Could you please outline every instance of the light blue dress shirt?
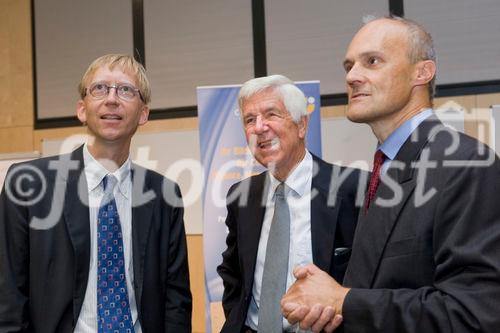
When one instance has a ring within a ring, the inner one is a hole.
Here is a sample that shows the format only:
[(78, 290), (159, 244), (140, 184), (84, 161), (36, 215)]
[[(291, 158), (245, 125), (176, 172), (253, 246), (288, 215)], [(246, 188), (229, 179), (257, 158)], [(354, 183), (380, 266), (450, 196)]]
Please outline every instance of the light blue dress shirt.
[(401, 125), (392, 133), (389, 136), (382, 144), (378, 146), (377, 150), (381, 150), (385, 154), (386, 158), (385, 162), (382, 166), (382, 173), (385, 173), (401, 148), (402, 146), (418, 126), (426, 119), (433, 114), (433, 109), (427, 109), (419, 113), (406, 121)]

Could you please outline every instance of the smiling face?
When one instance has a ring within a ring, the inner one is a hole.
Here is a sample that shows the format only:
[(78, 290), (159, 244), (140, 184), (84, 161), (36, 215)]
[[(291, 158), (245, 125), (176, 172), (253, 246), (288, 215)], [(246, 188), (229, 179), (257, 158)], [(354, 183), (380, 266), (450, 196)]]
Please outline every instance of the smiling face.
[[(78, 102), (77, 107), (77, 115), (80, 121), (87, 124), (89, 132), (95, 139), (94, 143), (99, 145), (104, 144), (123, 144), (127, 149), (132, 137), (138, 126), (147, 122), (149, 111), (148, 105), (144, 104), (138, 94), (131, 100), (124, 100), (117, 96), (116, 89), (111, 88), (108, 95), (102, 98), (96, 98), (87, 93), (85, 97)], [(116, 66), (111, 71), (106, 65), (96, 70), (92, 77), (88, 82), (88, 88), (96, 83), (101, 83), (111, 86), (125, 84), (137, 87), (137, 83), (133, 76), (126, 73)]]
[(288, 111), (286, 109), (280, 95), (272, 89), (268, 89), (255, 94), (244, 100), (241, 107), (244, 127), (247, 142), (256, 160), (265, 167), (270, 168), (276, 178), (282, 181), (284, 181), (288, 175), (302, 159), (305, 153), (305, 139), (307, 124), (307, 117), (302, 117), (298, 123), (294, 122)]
[(371, 125), (375, 123), (385, 123), (388, 127), (392, 123), (397, 123), (402, 114), (406, 113), (412, 99), (412, 91), (415, 85), (414, 81), (416, 65), (411, 63), (409, 56), (409, 42), (407, 29), (402, 23), (384, 19), (380, 19), (367, 24), (354, 37), (346, 53), (344, 64), (346, 72), (346, 78), (348, 97), (347, 116), (351, 121), (367, 123)]

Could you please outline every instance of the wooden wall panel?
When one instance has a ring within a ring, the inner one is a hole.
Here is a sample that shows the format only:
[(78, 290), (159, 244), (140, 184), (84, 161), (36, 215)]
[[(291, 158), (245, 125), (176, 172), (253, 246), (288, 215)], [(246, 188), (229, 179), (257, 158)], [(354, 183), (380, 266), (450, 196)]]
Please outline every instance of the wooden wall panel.
[[(31, 126), (33, 123), (33, 102), (31, 32), (30, 4), (29, 0), (1, 0), (0, 5), (0, 115), (0, 128), (22, 126)], [(22, 150), (32, 150), (32, 148)]]
[(33, 146), (33, 130), (31, 126), (24, 126), (20, 127), (12, 127), (0, 128), (0, 154), (7, 153), (30, 152), (34, 151)]
[(476, 104), (476, 95), (469, 95), (467, 96), (459, 96), (436, 98), (434, 100), (434, 108), (437, 109), (444, 106), (445, 104), (450, 103), (450, 105), (457, 104), (461, 106), (464, 110), (464, 129), (465, 133), (473, 137), (477, 137), (478, 133), (477, 128), (477, 117), (475, 112)]
[(487, 94), (477, 95), (476, 100), (476, 107), (479, 108), (488, 108), (493, 105), (499, 105), (500, 103), (500, 93), (495, 93), (493, 94)]
[(329, 117), (341, 118), (345, 117), (346, 107), (346, 105), (338, 105), (336, 106), (332, 106), (322, 107), (321, 110), (321, 118), (331, 118)]
[(192, 329), (193, 333), (198, 333), (205, 332), (205, 296), (204, 269), (203, 246), (202, 235), (187, 235), (188, 251), (188, 255), (190, 274), (191, 291), (193, 296), (193, 312)]
[(71, 127), (51, 129), (37, 130), (34, 131), (33, 140), (33, 144), (34, 150), (41, 151), (42, 141), (48, 139), (62, 139), (68, 137), (72, 135), (81, 134), (86, 134), (86, 127), (80, 126), (78, 127)]

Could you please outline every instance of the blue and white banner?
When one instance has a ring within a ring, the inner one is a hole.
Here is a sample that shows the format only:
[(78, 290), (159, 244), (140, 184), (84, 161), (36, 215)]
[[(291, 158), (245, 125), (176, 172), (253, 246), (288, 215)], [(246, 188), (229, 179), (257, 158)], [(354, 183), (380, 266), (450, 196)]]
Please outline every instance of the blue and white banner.
[[(210, 303), (222, 301), (223, 285), (221, 279), (216, 272), (216, 268), (222, 261), (222, 253), (225, 249), (225, 241), (227, 233), (225, 222), (227, 212), (225, 199), (228, 189), (232, 184), (259, 172), (266, 170), (255, 161), (247, 145), (240, 117), (237, 98), (238, 93), (241, 86), (197, 87), (201, 161), (204, 175), (203, 198), (203, 232), (206, 299), (206, 319), (207, 333), (211, 333), (210, 310)], [(306, 140), (307, 144), (307, 149), (317, 156), (321, 156), (320, 99), (319, 81), (296, 82), (306, 96), (310, 115), (309, 127)]]

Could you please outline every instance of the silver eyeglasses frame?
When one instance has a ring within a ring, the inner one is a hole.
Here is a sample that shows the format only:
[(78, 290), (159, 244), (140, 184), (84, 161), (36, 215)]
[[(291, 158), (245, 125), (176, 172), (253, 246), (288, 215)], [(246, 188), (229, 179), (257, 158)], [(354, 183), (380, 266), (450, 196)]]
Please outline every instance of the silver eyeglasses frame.
[[(88, 94), (93, 97), (97, 99), (103, 99), (108, 96), (111, 89), (114, 88), (117, 96), (121, 99), (126, 101), (130, 101), (138, 94), (140, 99), (145, 102), (143, 97), (139, 89), (129, 84), (121, 84), (109, 85), (103, 82), (95, 82), (85, 89), (85, 93), (84, 98)], [(106, 88), (106, 92), (103, 96), (98, 95), (94, 95), (93, 92), (98, 85), (102, 85)], [(129, 99), (129, 97), (123, 94), (121, 88), (126, 87), (135, 93)]]

